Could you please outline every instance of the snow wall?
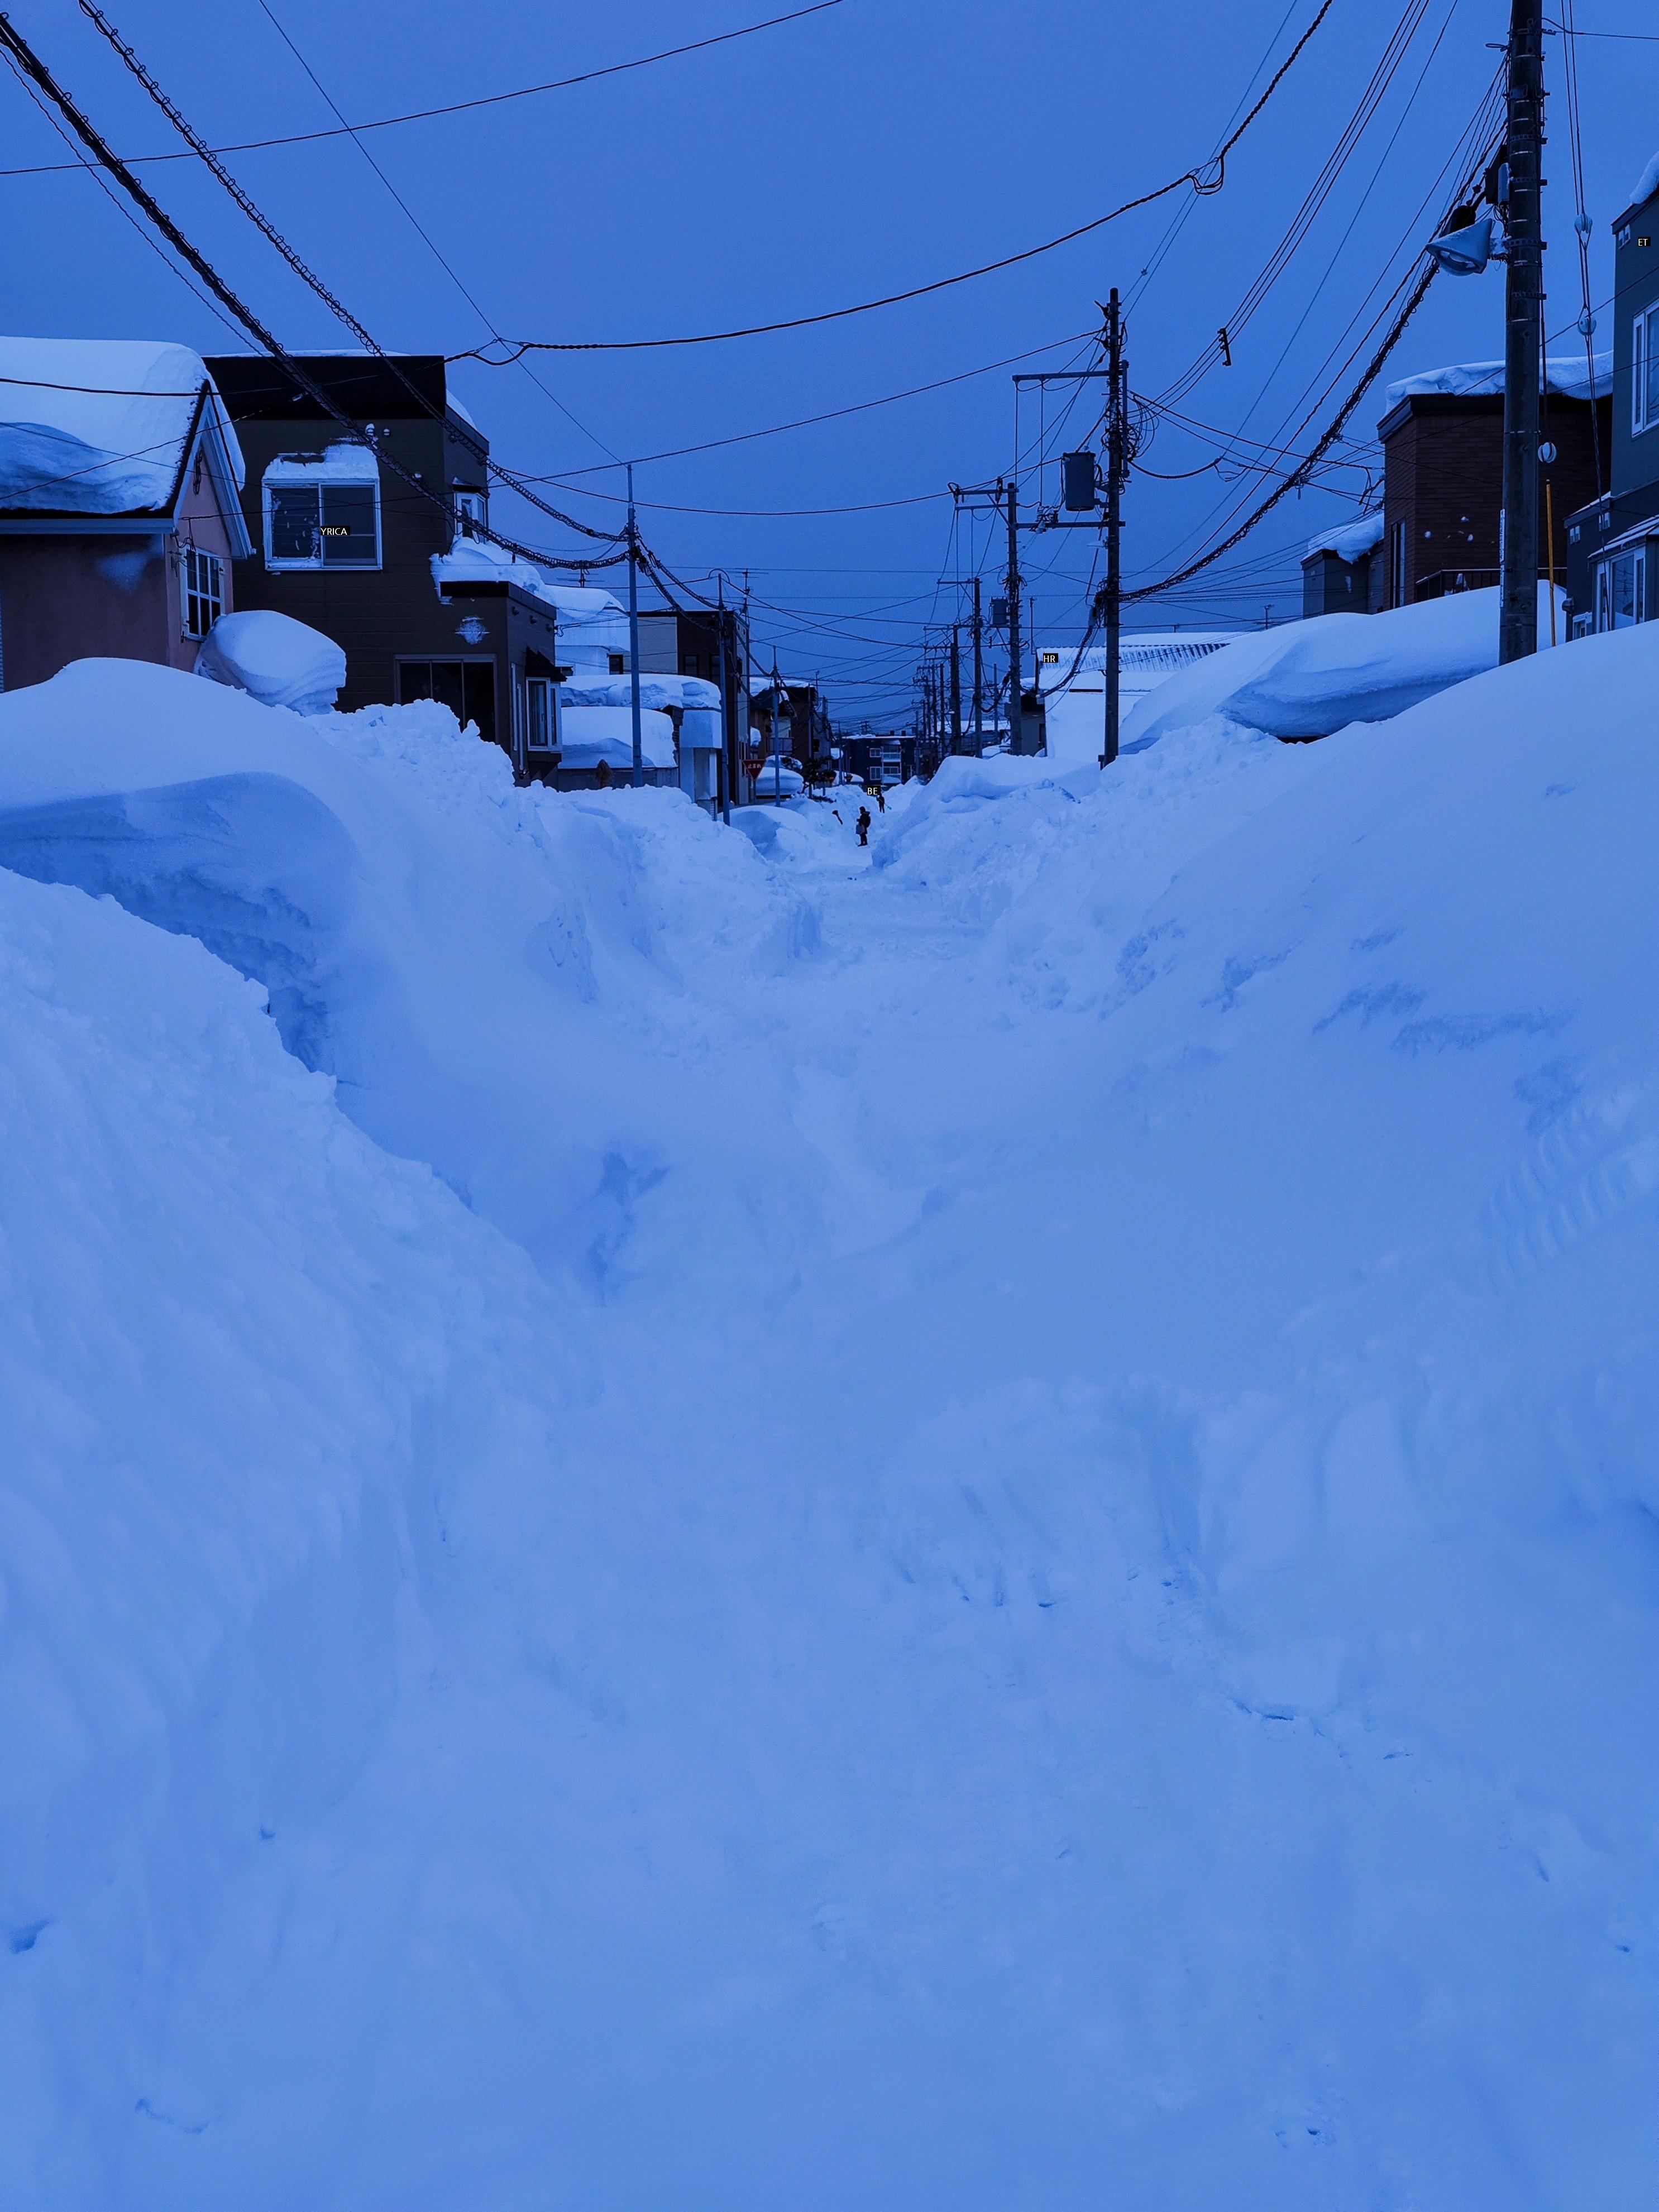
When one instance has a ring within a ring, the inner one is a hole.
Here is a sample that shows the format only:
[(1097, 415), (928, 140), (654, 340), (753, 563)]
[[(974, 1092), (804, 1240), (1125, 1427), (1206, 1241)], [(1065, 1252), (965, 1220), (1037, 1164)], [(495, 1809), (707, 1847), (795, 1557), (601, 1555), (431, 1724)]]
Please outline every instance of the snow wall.
[(1659, 1924), (1652, 1735), (1659, 1225), (1659, 921), (1650, 893), (1659, 635), (1637, 629), (1475, 678), (1384, 725), (1292, 748), (1212, 719), (1098, 774), (963, 761), (890, 801), (865, 855), (832, 807), (779, 808), (764, 854), (671, 792), (530, 793), (432, 705), (305, 720), (165, 670), (91, 663), (0, 702), (0, 1386), (6, 1422), (0, 1670), (0, 2120), (9, 2203), (28, 2212), (428, 2212), (902, 2204), (1180, 2211), (1628, 2205), (1650, 2171)]

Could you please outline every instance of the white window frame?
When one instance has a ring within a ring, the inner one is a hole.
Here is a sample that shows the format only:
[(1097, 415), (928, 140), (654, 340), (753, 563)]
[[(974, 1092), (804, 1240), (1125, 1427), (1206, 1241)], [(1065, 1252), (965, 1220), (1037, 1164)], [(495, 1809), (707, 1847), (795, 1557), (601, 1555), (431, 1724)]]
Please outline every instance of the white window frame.
[(1632, 434), (1640, 434), (1659, 425), (1659, 393), (1650, 390), (1653, 370), (1659, 366), (1659, 302), (1638, 313), (1632, 322)]
[[(1617, 627), (1632, 627), (1642, 624), (1647, 618), (1646, 598), (1648, 549), (1645, 542), (1605, 556), (1597, 565), (1595, 629), (1601, 632), (1609, 631)], [(1624, 562), (1631, 564), (1632, 617), (1627, 623), (1616, 623), (1614, 580), (1616, 568)]]
[(532, 676), (525, 678), (526, 751), (542, 753), (559, 750), (556, 683), (551, 677)]
[[(291, 475), (282, 471), (279, 463), (268, 469), (262, 485), (263, 529), (264, 563), (268, 571), (313, 573), (325, 569), (335, 574), (364, 574), (380, 570), (383, 565), (381, 502), (379, 474), (370, 459), (362, 477), (296, 471)], [(325, 562), (322, 542), (324, 499), (330, 489), (368, 490), (372, 495), (374, 527), (374, 560)], [(275, 509), (275, 492), (313, 489), (319, 500), (319, 533), (313, 554), (302, 556), (276, 556), (272, 550), (272, 528)]]
[(477, 530), (488, 528), (488, 494), (485, 490), (458, 489), (453, 492), (455, 536), (458, 539), (472, 537)]
[(224, 562), (221, 556), (187, 541), (182, 547), (179, 565), (180, 607), (182, 634), (187, 640), (204, 640), (224, 610)]

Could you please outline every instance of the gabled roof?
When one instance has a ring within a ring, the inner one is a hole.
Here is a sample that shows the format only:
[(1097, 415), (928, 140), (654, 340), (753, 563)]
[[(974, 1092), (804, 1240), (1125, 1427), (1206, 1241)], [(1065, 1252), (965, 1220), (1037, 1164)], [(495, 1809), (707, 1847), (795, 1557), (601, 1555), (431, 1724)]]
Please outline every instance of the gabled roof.
[(228, 524), (240, 525), (239, 492), (246, 474), (241, 451), (216, 388), (199, 356), (184, 346), (131, 341), (91, 341), (0, 337), (0, 526), (15, 529), (109, 526), (171, 520), (178, 507), (194, 456), (201, 448)]

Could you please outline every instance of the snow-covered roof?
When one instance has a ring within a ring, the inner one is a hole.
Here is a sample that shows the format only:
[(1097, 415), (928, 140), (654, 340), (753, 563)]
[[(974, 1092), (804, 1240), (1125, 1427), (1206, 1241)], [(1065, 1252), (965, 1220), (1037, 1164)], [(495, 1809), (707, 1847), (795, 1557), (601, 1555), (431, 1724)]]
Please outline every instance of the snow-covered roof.
[[(568, 769), (594, 769), (605, 761), (614, 769), (629, 769), (632, 763), (632, 717), (629, 710), (606, 706), (562, 707), (559, 719), (560, 746), (562, 765)], [(677, 763), (672, 726), (665, 714), (647, 711), (641, 715), (642, 764), (653, 769), (672, 769)]]
[(177, 501), (198, 419), (232, 506), (246, 475), (240, 447), (200, 356), (183, 345), (134, 341), (3, 337), (0, 343), (0, 507), (14, 513), (114, 515), (169, 513)]
[[(641, 706), (657, 711), (665, 709), (718, 711), (720, 696), (718, 686), (707, 680), (691, 676), (641, 672), (640, 678)], [(561, 701), (574, 705), (631, 707), (632, 677), (584, 669), (574, 672), (571, 681), (560, 686)]]
[(1373, 550), (1382, 541), (1384, 527), (1384, 514), (1380, 509), (1316, 536), (1308, 543), (1307, 557), (1328, 551), (1350, 562)]
[[(1166, 673), (1191, 665), (1232, 641), (1238, 632), (1207, 633), (1191, 631), (1171, 631), (1164, 633), (1128, 633), (1120, 641), (1120, 677), (1132, 684), (1139, 672)], [(1103, 676), (1107, 649), (1103, 644), (1085, 647), (1079, 659), (1075, 644), (1045, 648), (1060, 653), (1059, 662), (1039, 666), (1039, 678), (1046, 678), (1045, 696), (1051, 697), (1070, 681), (1081, 690), (1100, 690), (1100, 683), (1089, 681)], [(1070, 676), (1074, 659), (1078, 663), (1075, 677)]]
[(265, 469), (263, 480), (266, 483), (343, 483), (358, 484), (377, 481), (379, 471), (378, 459), (373, 448), (358, 440), (331, 443), (320, 453), (297, 451), (277, 454)]
[(1656, 153), (1648, 163), (1638, 182), (1628, 203), (1629, 207), (1633, 208), (1643, 204), (1659, 191), (1659, 153)]
[[(1386, 387), (1385, 407), (1389, 410), (1408, 397), (1431, 394), (1474, 397), (1501, 395), (1504, 388), (1504, 366), (1502, 361), (1456, 364), (1425, 371), (1394, 381)], [(1560, 396), (1582, 399), (1591, 398), (1589, 372), (1583, 354), (1547, 360), (1547, 390)], [(1611, 389), (1612, 353), (1601, 351), (1593, 357), (1595, 392), (1604, 397)]]

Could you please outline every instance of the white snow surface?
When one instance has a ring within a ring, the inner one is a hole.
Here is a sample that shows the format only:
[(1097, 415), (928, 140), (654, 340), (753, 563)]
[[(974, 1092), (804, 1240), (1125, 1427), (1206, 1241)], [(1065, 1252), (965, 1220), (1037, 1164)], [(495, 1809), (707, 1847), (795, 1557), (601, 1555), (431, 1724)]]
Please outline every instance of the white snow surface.
[(103, 514), (164, 511), (172, 500), (203, 390), (238, 486), (243, 482), (243, 461), (237, 439), (200, 356), (182, 345), (144, 342), (0, 337), (0, 509)]
[[(1385, 720), (1497, 664), (1499, 592), (1491, 588), (1444, 596), (1376, 615), (1329, 614), (1243, 635), (1188, 672), (1173, 678), (1125, 719), (1121, 742), (1127, 750), (1149, 746), (1170, 732), (1215, 714), (1249, 730), (1287, 738), (1323, 735), (1353, 723)], [(1540, 637), (1548, 641), (1548, 584), (1538, 586)], [(1558, 586), (1557, 637), (1565, 636)]]
[(6, 1528), (0, 1633), (0, 2116), (9, 2212), (528, 2212), (951, 2207), (1139, 2212), (1463, 2212), (1478, 2204), (1621, 2212), (1647, 2189), (1656, 2111), (1659, 1455), (1659, 912), (1650, 894), (1659, 631), (1641, 627), (1474, 678), (1373, 729), (1285, 748), (1212, 717), (1098, 772), (961, 761), (891, 795), (863, 853), (847, 804), (777, 808), (763, 849), (671, 792), (514, 790), (506, 759), (431, 704), (307, 720), (167, 670), (93, 662), (0, 701), (0, 1510)]
[(198, 650), (194, 673), (247, 693), (265, 706), (289, 708), (304, 716), (331, 711), (346, 679), (346, 654), (335, 641), (278, 611), (255, 609), (219, 617)]
[[(1386, 387), (1385, 413), (1407, 397), (1412, 395), (1495, 396), (1504, 392), (1505, 372), (1503, 360), (1451, 365), (1419, 373), (1392, 382)], [(1545, 360), (1547, 391), (1565, 397), (1589, 399), (1592, 374), (1596, 394), (1604, 398), (1611, 388), (1613, 356), (1609, 350), (1595, 353), (1588, 364), (1583, 353)]]
[(1312, 538), (1306, 548), (1308, 556), (1330, 550), (1346, 561), (1353, 561), (1371, 551), (1382, 542), (1384, 527), (1384, 512), (1380, 508), (1352, 522), (1336, 527)]

